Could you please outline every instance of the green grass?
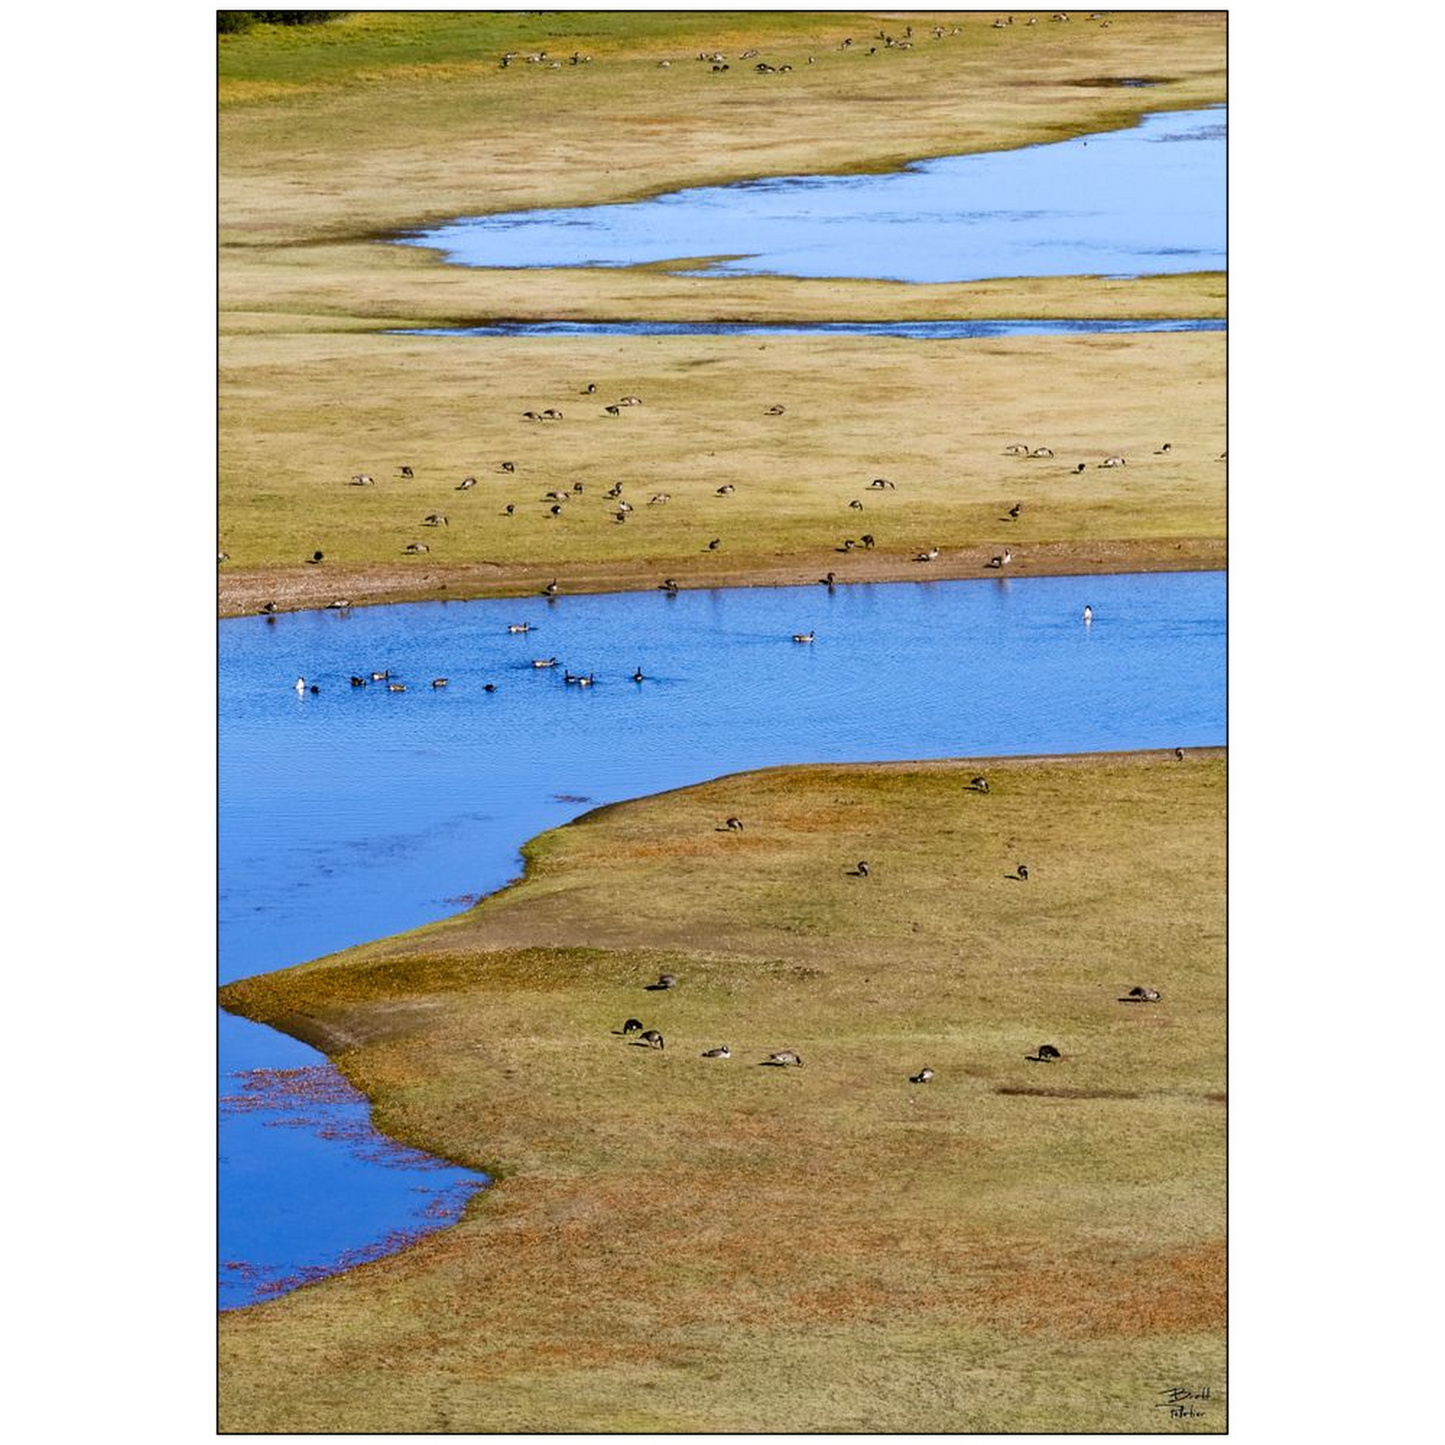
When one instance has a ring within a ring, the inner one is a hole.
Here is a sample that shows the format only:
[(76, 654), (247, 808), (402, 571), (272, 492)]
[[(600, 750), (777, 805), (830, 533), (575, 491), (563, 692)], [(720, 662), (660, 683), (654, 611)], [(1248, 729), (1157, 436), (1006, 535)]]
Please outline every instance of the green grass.
[[(456, 1226), (394, 1257), (222, 1320), (222, 1425), (225, 1430), (1143, 1430), (1157, 1428), (1159, 1391), (1176, 1383), (1211, 1384), (1215, 1401), (1204, 1418), (1178, 1427), (1223, 1430), (1224, 759), (1214, 753), (805, 768), (752, 773), (597, 811), (529, 844), (526, 879), (457, 918), (224, 991), (226, 1006), (324, 1043), (394, 1137), (502, 1176)], [(666, 1034), (665, 1052), (635, 1047), (612, 1032), (632, 1013)], [(1134, 1008), (1115, 1001), (1136, 982), (1160, 989), (1161, 1004)], [(800, 1070), (757, 1066), (781, 1046), (804, 1056)], [(664, 968), (682, 979), (668, 994), (641, 989)], [(1042, 1041), (1063, 1049), (1055, 1066), (1025, 1061)], [(726, 1063), (698, 1057), (720, 1041), (735, 1051)], [(906, 1079), (925, 1063), (938, 1072), (926, 1088)], [(987, 797), (965, 788), (977, 770), (993, 783)], [(870, 859), (869, 879), (846, 876), (859, 856)], [(734, 812), (744, 833), (718, 828)]]

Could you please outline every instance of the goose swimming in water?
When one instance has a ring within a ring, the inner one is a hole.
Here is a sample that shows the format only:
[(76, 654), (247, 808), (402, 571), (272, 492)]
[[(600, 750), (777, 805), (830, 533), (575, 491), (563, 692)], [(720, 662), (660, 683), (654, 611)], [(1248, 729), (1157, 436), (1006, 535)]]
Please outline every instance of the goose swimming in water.
[(1083, 621), (1085, 625), (1091, 625), (1093, 618), (1092, 606), (1086, 605), (1083, 612)]
[(298, 695), (304, 693), (307, 685), (304, 677), (298, 677), (293, 687), (297, 691)]
[(486, 683), (483, 687), (483, 691), (490, 694), (496, 692), (496, 685), (491, 683)]
[(555, 656), (545, 659), (536, 659), (532, 660), (532, 666), (538, 669), (551, 668), (557, 666), (557, 658)]
[(917, 1075), (910, 1076), (909, 1083), (920, 1084), (927, 1083), (933, 1079), (934, 1075), (934, 1071), (930, 1068), (924, 1067)]
[(402, 693), (407, 690), (404, 684), (394, 683), (388, 683), (388, 691), (392, 693)]
[(832, 590), (835, 585), (836, 575), (834, 571), (829, 571), (826, 576), (818, 580), (820, 584), (825, 586)]
[(371, 674), (371, 681), (384, 681), (390, 679), (390, 674), (389, 669), (384, 671), (373, 671)]
[(639, 684), (646, 680), (640, 666), (639, 666), (634, 673), (631, 680)]
[(815, 632), (810, 631), (809, 633), (792, 635), (792, 640), (796, 643), (812, 643), (815, 639)]
[(364, 687), (367, 685), (366, 680), (358, 676), (352, 675), (350, 678), (350, 684), (352, 688)]
[(445, 688), (448, 685), (449, 679), (443, 677), (432, 679), (431, 685), (433, 689)]
[(508, 632), (511, 634), (523, 634), (528, 633), (531, 629), (530, 623), (522, 623), (520, 624), (508, 624)]
[(730, 1058), (731, 1054), (730, 1048), (725, 1044), (719, 1047), (703, 1052), (702, 1057), (707, 1058), (717, 1058), (726, 1059)]

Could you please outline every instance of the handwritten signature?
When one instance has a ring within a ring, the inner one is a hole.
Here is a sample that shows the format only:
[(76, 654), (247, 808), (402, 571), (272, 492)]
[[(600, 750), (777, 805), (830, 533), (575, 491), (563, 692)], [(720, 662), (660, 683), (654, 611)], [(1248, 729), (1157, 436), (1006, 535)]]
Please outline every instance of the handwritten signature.
[(1205, 1412), (1204, 1405), (1210, 1398), (1211, 1391), (1208, 1385), (1193, 1388), (1181, 1386), (1170, 1387), (1159, 1392), (1163, 1398), (1156, 1402), (1156, 1407), (1169, 1409), (1170, 1418), (1176, 1419), (1204, 1417)]

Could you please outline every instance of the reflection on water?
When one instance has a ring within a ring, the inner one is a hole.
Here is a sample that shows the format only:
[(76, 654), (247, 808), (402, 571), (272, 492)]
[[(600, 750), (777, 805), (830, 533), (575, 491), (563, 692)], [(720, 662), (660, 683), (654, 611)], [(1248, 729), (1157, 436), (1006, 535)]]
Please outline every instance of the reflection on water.
[[(227, 620), (220, 624), (220, 936), (223, 979), (274, 969), (446, 916), (516, 875), (520, 843), (595, 806), (767, 764), (1210, 745), (1224, 743), (1224, 574), (1177, 574), (697, 591), (424, 604)], [(365, 1258), (455, 1215), (477, 1178), (379, 1141), (364, 1125), (365, 1107), (311, 1049), (243, 1020), (222, 1016), (222, 1229), (223, 1298), (237, 1304), (307, 1278), (309, 1267)], [(376, 669), (412, 686), (403, 694), (348, 683)], [(565, 685), (563, 670), (597, 675), (590, 690)], [(298, 674), (319, 685), (318, 695), (293, 691)], [(533, 669), (531, 659), (555, 655), (558, 669)], [(791, 634), (812, 631), (814, 646), (794, 646)], [(507, 624), (525, 621), (535, 630), (512, 636)]]
[(444, 336), (546, 336), (579, 337), (611, 335), (673, 336), (702, 335), (790, 336), (795, 335), (861, 335), (923, 340), (996, 338), (1009, 336), (1224, 331), (1227, 324), (1223, 319), (1134, 319), (1112, 320), (1087, 318), (1077, 319), (964, 320), (785, 323), (617, 321), (585, 322), (503, 322), (469, 327), (399, 329), (392, 334)]
[(1127, 276), (1222, 270), (1225, 265), (1225, 108), (1148, 115), (1135, 127), (1019, 149), (922, 161), (886, 175), (788, 177), (678, 191), (640, 202), (564, 209), (542, 209), (463, 219), (406, 237), (405, 242), (440, 249), (450, 262), (489, 267), (623, 266), (693, 257), (720, 257), (695, 275), (772, 274), (930, 282), (1059, 275)]

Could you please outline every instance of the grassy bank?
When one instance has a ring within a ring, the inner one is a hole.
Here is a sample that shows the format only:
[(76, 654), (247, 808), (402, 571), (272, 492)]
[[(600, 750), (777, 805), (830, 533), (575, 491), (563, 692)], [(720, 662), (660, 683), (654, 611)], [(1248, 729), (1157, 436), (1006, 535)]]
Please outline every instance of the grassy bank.
[[(457, 1226), (393, 1257), (222, 1320), (224, 1430), (882, 1431), (1223, 1429), (1224, 755), (1204, 752), (783, 769), (747, 774), (596, 811), (529, 844), (527, 878), (455, 919), (224, 990), (226, 1006), (319, 1043), (375, 1102), (377, 1125), (393, 1136), (500, 1176)], [(1161, 1422), (1164, 1389), (1211, 1386), (1204, 1417)], [(665, 1051), (639, 1047), (614, 1032), (630, 1014), (665, 1034)], [(1116, 1002), (1135, 983), (1161, 990), (1157, 1005)], [(779, 1048), (798, 1051), (803, 1068), (758, 1067)], [(1062, 1049), (1059, 1063), (1027, 1061), (1044, 1041)], [(661, 970), (680, 976), (675, 990), (644, 992)], [(726, 1041), (734, 1057), (707, 1061), (700, 1052)], [(907, 1081), (924, 1064), (938, 1072), (927, 1086)], [(982, 771), (990, 793), (966, 787)]]
[[(1008, 545), (1014, 573), (1224, 565), (1224, 336), (1216, 333), (927, 342), (865, 338), (429, 338), (355, 335), (229, 336), (222, 344), (221, 610), (242, 613), (273, 599), (283, 606), (534, 592), (555, 575), (568, 590), (650, 586), (672, 574), (686, 587), (744, 581), (811, 581), (829, 569), (850, 580), (982, 575), (989, 558)], [(1051, 459), (1005, 455), (1018, 442), (1054, 450)], [(632, 510), (620, 524), (609, 491), (618, 482)], [(609, 417), (603, 406), (631, 393), (644, 401)], [(559, 422), (526, 421), (524, 411), (561, 410)], [(575, 496), (553, 517), (549, 491)], [(837, 549), (867, 533), (875, 548)], [(942, 555), (929, 565), (911, 559), (935, 546)], [(348, 485), (356, 473), (374, 475), (373, 487)], [(1102, 468), (1117, 453), (1128, 465)], [(447, 525), (423, 525), (437, 511)]]

